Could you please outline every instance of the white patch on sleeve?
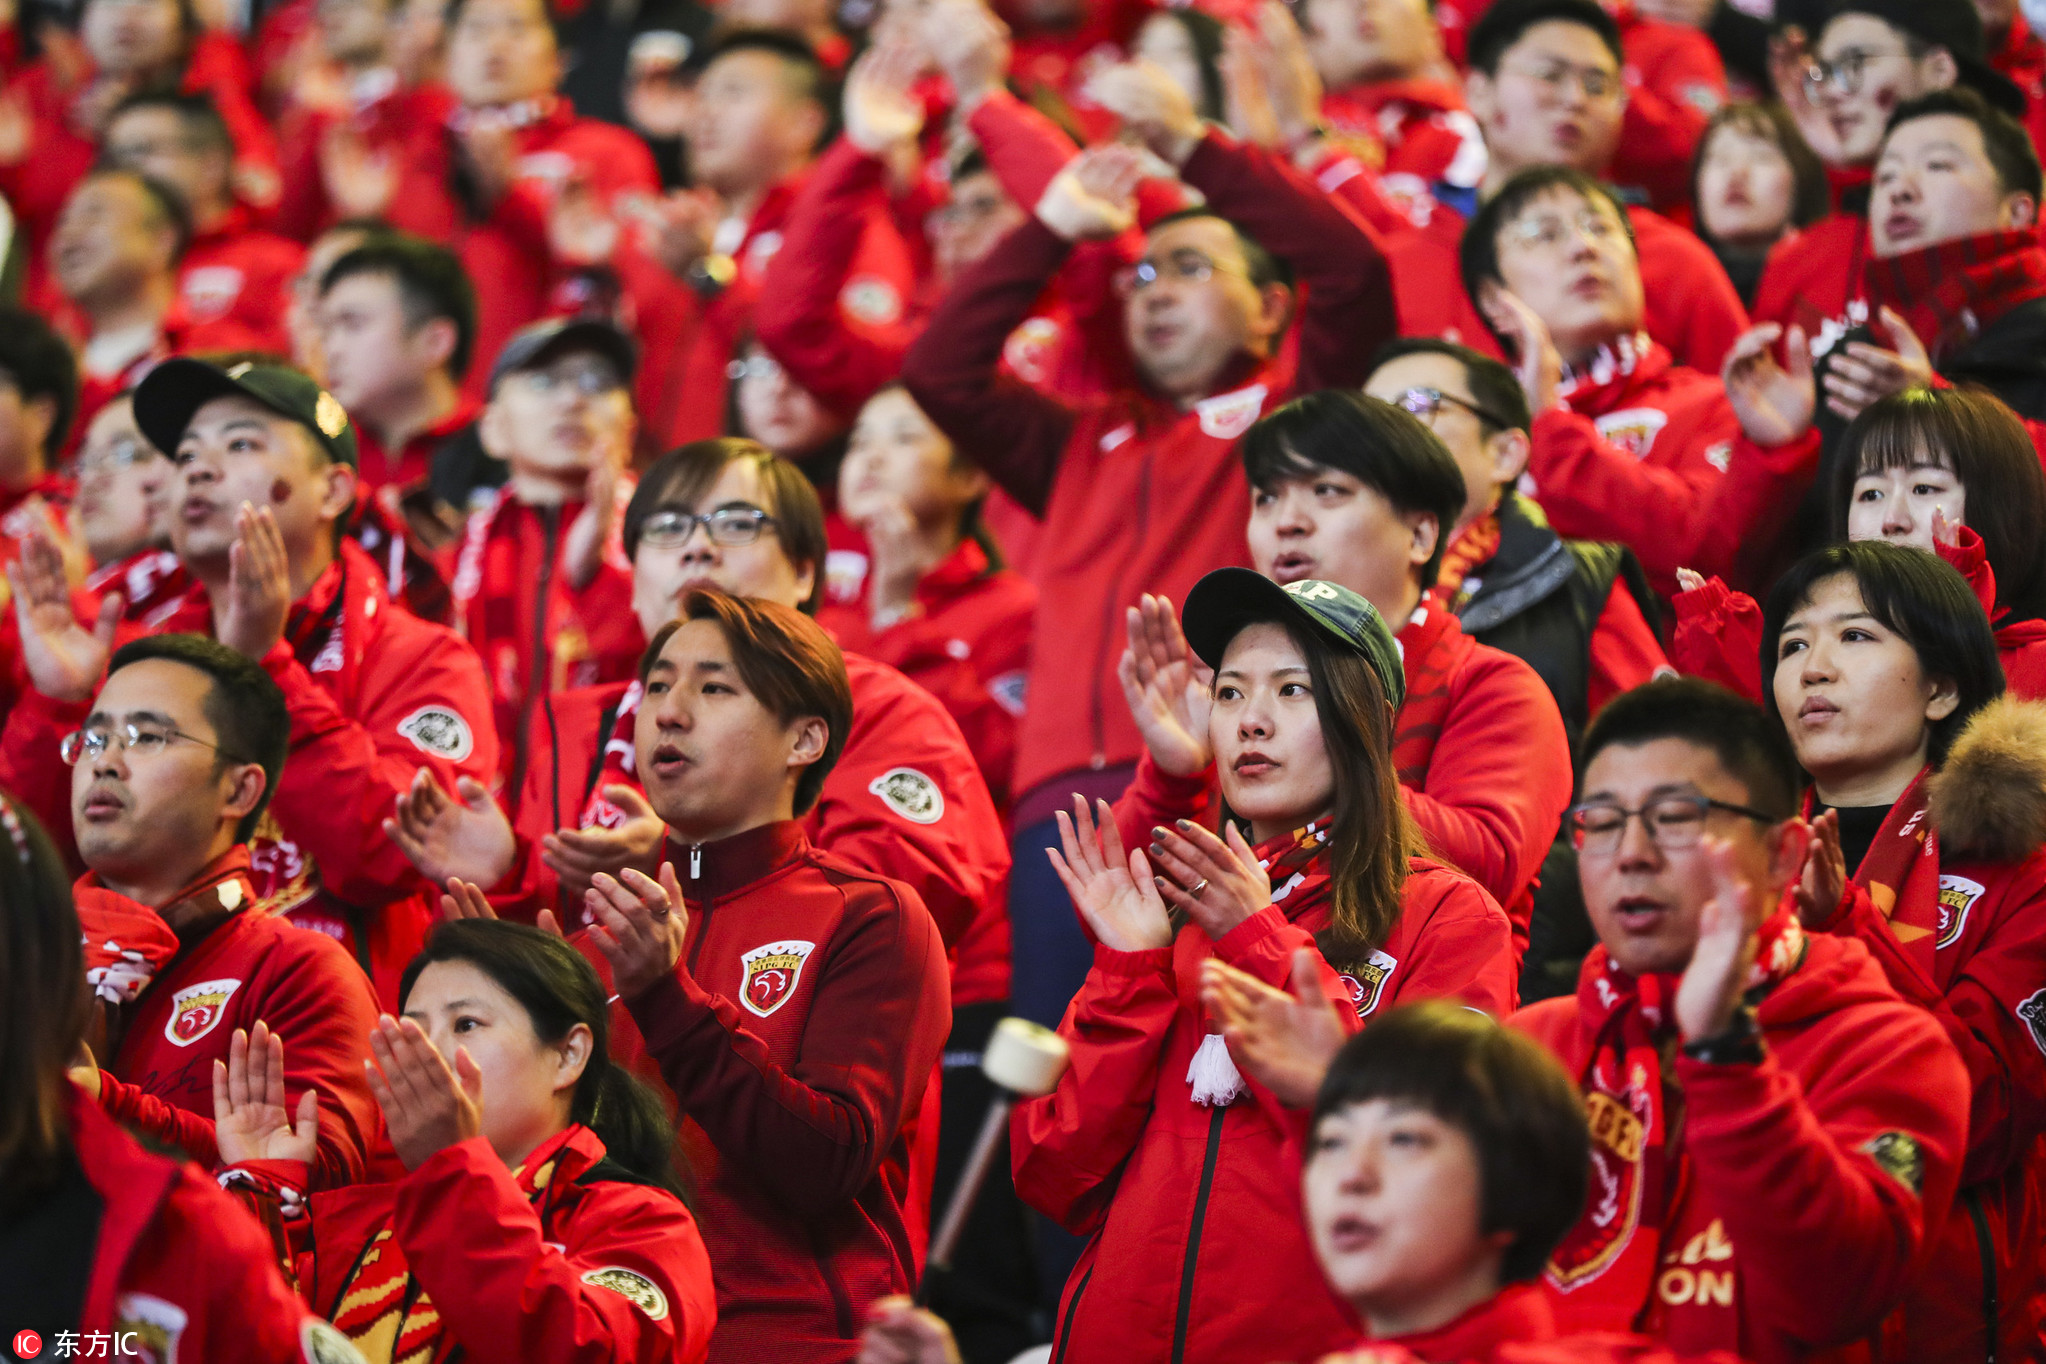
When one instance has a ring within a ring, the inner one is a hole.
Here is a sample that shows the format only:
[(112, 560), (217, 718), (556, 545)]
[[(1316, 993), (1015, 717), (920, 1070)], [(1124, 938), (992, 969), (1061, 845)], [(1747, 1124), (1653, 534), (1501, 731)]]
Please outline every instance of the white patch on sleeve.
[(924, 825), (936, 824), (943, 816), (945, 811), (944, 798), (937, 784), (924, 773), (910, 767), (895, 767), (870, 782), (868, 789), (905, 820)]
[(457, 762), (467, 759), (473, 750), (473, 737), (467, 721), (452, 709), (436, 704), (417, 709), (398, 724), (397, 731), (422, 752)]
[(651, 1320), (660, 1321), (668, 1316), (669, 1308), (664, 1295), (658, 1286), (645, 1276), (624, 1267), (610, 1266), (587, 1271), (580, 1277), (583, 1283), (603, 1288), (627, 1298), (643, 1311)]

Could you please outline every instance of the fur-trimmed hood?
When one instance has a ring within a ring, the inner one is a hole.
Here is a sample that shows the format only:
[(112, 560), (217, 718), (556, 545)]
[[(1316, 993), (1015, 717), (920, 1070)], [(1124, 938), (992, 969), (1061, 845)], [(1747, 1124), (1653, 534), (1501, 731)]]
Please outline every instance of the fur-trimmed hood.
[(2046, 842), (2046, 703), (2027, 701), (2006, 694), (1988, 704), (1973, 717), (1951, 748), (1944, 764), (1928, 784), (1929, 813), (1944, 851), (1971, 860), (2009, 863), (2024, 859)]

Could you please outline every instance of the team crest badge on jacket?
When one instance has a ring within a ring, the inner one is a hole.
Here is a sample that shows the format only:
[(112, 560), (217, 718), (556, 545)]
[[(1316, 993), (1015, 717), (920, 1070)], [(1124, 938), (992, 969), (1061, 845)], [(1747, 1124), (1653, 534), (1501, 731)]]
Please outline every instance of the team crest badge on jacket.
[(1375, 1009), (1382, 995), (1384, 985), (1398, 964), (1396, 959), (1381, 950), (1374, 950), (1366, 961), (1353, 971), (1340, 973), (1339, 980), (1349, 992), (1359, 1018), (1368, 1017)]
[(796, 990), (802, 969), (815, 944), (807, 941), (786, 940), (766, 944), (744, 953), (741, 958), (743, 977), (741, 1000), (745, 1008), (760, 1017), (767, 1017), (786, 1003)]
[(2034, 1042), (2042, 1052), (2046, 1052), (2046, 988), (2035, 992), (2017, 1005), (2015, 1011), (2018, 1018), (2025, 1023)]
[(165, 1026), (166, 1039), (178, 1046), (190, 1046), (211, 1032), (224, 1017), (226, 1004), (242, 982), (238, 979), (224, 979), (197, 983), (176, 992), (171, 999), (171, 1012)]
[(1611, 1094), (1601, 1087), (1591, 1089), (1585, 1096), (1591, 1136), (1592, 1172), (1586, 1210), (1551, 1257), (1545, 1273), (1554, 1285), (1566, 1291), (1598, 1277), (1616, 1261), (1638, 1223), (1642, 1193), (1642, 1160), (1648, 1129), (1646, 1101), (1639, 1091), (1647, 1076), (1637, 1070), (1625, 1094)]
[(1982, 883), (1958, 875), (1943, 874), (1939, 879), (1937, 896), (1938, 924), (1935, 949), (1944, 949), (1958, 939), (1965, 927), (1966, 918), (1972, 906), (1986, 891)]

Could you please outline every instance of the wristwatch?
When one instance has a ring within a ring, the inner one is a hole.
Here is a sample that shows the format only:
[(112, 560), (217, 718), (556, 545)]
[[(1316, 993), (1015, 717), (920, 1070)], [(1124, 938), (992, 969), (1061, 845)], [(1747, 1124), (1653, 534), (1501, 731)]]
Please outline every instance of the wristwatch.
[(1713, 1036), (1691, 1040), (1682, 1045), (1681, 1053), (1691, 1059), (1713, 1065), (1759, 1064), (1764, 1056), (1762, 1037), (1755, 1010), (1752, 1005), (1744, 1003), (1737, 1007), (1724, 1030)]

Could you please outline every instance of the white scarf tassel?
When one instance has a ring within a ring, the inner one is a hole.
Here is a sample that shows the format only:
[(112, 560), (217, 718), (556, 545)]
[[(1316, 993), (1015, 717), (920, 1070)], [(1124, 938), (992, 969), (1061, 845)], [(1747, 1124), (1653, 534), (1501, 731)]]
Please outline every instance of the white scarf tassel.
[(1191, 1098), (1194, 1103), (1214, 1107), (1227, 1107), (1245, 1091), (1245, 1083), (1229, 1053), (1223, 1036), (1217, 1032), (1205, 1035), (1190, 1064), (1186, 1078), (1191, 1087)]

